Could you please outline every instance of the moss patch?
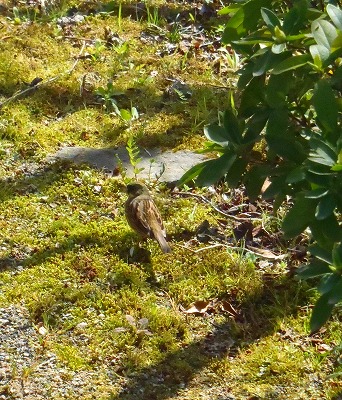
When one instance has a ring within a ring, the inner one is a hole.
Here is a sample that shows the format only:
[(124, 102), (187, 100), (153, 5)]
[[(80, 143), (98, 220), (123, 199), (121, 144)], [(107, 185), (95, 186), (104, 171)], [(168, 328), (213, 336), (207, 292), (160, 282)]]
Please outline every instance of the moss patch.
[[(340, 389), (338, 379), (328, 375), (341, 369), (339, 345), (341, 338), (337, 313), (323, 332), (312, 339), (307, 336), (308, 306), (315, 296), (306, 285), (302, 285), (287, 276), (286, 260), (262, 269), (242, 249), (212, 248), (195, 252), (206, 246), (190, 239), (189, 235), (205, 218), (215, 225), (222, 222), (214, 209), (191, 198), (172, 197), (169, 191), (154, 192), (170, 236), (173, 254), (163, 255), (153, 240), (138, 246), (139, 239), (126, 223), (123, 205), (125, 198), (122, 181), (84, 166), (46, 165), (44, 158), (64, 145), (103, 147), (125, 144), (131, 135), (141, 147), (159, 146), (172, 149), (196, 148), (203, 144), (203, 126), (217, 118), (217, 113), (229, 102), (232, 60), (215, 48), (203, 53), (193, 48), (184, 52), (175, 32), (170, 33), (162, 2), (152, 4), (136, 19), (129, 9), (137, 4), (123, 3), (120, 17), (118, 6), (111, 9), (112, 3), (104, 2), (100, 13), (95, 3), (75, 5), (84, 16), (83, 21), (60, 28), (56, 19), (66, 15), (75, 2), (65, 2), (45, 13), (19, 6), (19, 17), (14, 16), (11, 2), (4, 2), (8, 6), (7, 15), (1, 16), (0, 101), (4, 101), (39, 77), (45, 82), (54, 77), (60, 77), (26, 95), (3, 105), (0, 116), (0, 266), (1, 304), (21, 303), (27, 307), (35, 324), (42, 324), (49, 331), (41, 351), (56, 353), (60, 363), (74, 371), (87, 370), (98, 371), (98, 382), (94, 384), (96, 398), (135, 399), (165, 399), (171, 397), (183, 399), (216, 398), (233, 395), (237, 398), (291, 399), (308, 398), (334, 398)], [(227, 302), (237, 309), (235, 314), (220, 308), (204, 316), (184, 313), (197, 300)], [(167, 94), (173, 78), (182, 79), (189, 87), (193, 95), (186, 99)], [(140, 118), (128, 121), (116, 114), (113, 99), (119, 109), (137, 108)], [(265, 214), (265, 226), (273, 231), (279, 229), (277, 220)], [(214, 38), (220, 19), (210, 23), (205, 34)], [(119, 40), (109, 46), (105, 27), (118, 34)], [(165, 46), (172, 40), (179, 49), (169, 55)], [(225, 234), (231, 235), (232, 227), (227, 220), (224, 226)], [(109, 96), (108, 81), (112, 82), (116, 95)], [(176, 13), (180, 5), (170, 5), (170, 12)], [(101, 86), (107, 93), (99, 96)], [(77, 60), (75, 68), (67, 74)]]

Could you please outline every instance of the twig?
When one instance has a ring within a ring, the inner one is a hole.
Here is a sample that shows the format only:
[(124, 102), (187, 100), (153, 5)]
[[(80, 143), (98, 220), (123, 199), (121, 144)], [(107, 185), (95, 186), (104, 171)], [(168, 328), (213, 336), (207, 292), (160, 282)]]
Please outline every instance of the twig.
[(281, 260), (287, 257), (287, 255), (285, 254), (278, 255), (271, 253), (273, 254), (268, 254), (261, 252), (263, 251), (258, 251), (258, 249), (252, 246), (248, 245), (244, 247), (233, 246), (225, 243), (220, 243), (214, 242), (214, 244), (194, 250), (185, 246), (177, 244), (176, 245), (196, 254), (200, 252), (214, 248), (221, 247), (223, 247), (230, 250), (236, 250), (241, 252), (242, 251), (251, 253), (261, 258), (262, 258), (274, 261), (277, 260)]
[(14, 94), (14, 95), (0, 103), (0, 109), (5, 105), (33, 91), (35, 91), (39, 88), (43, 86), (45, 86), (58, 79), (65, 75), (69, 75), (72, 73), (76, 66), (79, 61), (79, 58), (83, 51), (85, 47), (85, 42), (83, 42), (83, 44), (79, 54), (71, 68), (65, 72), (61, 73), (58, 75), (49, 79), (46, 81), (37, 83), (36, 85), (32, 86), (29, 87)]
[(175, 246), (182, 248), (191, 252), (191, 253), (195, 253), (196, 251), (186, 246), (182, 245), (178, 243), (174, 243)]
[(207, 83), (209, 84), (205, 84), (208, 86), (215, 87), (213, 88), (224, 89), (237, 90), (239, 89), (235, 86), (230, 86), (222, 85)]
[(98, 39), (88, 38), (72, 36), (63, 36), (64, 39), (68, 39), (77, 41), (90, 42), (95, 42), (95, 40), (99, 41), (100, 42), (106, 43), (106, 40)]
[[(84, 40), (80, 51), (71, 69), (64, 74), (71, 74), (75, 68), (77, 64), (79, 61), (80, 57), (84, 50), (86, 43)], [(62, 73), (61, 75), (63, 75)]]
[(198, 253), (209, 249), (220, 247), (230, 247), (222, 243), (216, 243), (214, 244), (209, 246), (203, 247), (193, 251), (194, 253)]
[(210, 205), (214, 210), (230, 219), (231, 219), (238, 222), (255, 221), (262, 221), (262, 219), (260, 218), (251, 218), (253, 217), (246, 218), (238, 217), (228, 214), (221, 210), (211, 202), (211, 201), (204, 197), (204, 196), (188, 192), (179, 192), (174, 194), (177, 194), (175, 195), (189, 196), (194, 197), (199, 199), (203, 202)]
[(221, 40), (219, 39), (206, 43), (202, 43), (204, 44), (199, 45), (199, 48), (207, 47), (214, 44), (220, 44)]

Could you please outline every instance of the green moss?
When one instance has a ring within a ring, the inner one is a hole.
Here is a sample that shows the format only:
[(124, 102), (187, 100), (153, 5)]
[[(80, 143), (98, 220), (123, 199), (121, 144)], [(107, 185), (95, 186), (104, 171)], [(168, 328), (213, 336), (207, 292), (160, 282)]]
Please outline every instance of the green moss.
[(77, 371), (87, 366), (87, 363), (83, 353), (75, 346), (64, 344), (66, 345), (60, 344), (56, 344), (53, 349), (60, 360), (62, 362), (66, 365), (72, 370)]
[[(331, 352), (320, 354), (307, 336), (308, 305), (314, 296), (308, 287), (285, 277), (287, 260), (263, 270), (242, 249), (216, 248), (193, 241), (195, 228), (206, 219), (216, 226), (221, 217), (210, 207), (190, 198), (171, 197), (166, 190), (155, 197), (163, 216), (173, 250), (172, 254), (162, 254), (156, 241), (139, 242), (139, 238), (128, 226), (124, 216), (123, 182), (84, 166), (44, 165), (45, 156), (65, 145), (98, 148), (126, 144), (127, 138), (133, 135), (141, 147), (157, 146), (174, 149), (195, 149), (203, 145), (203, 126), (215, 120), (218, 112), (229, 102), (230, 91), (222, 89), (232, 77), (214, 73), (214, 65), (190, 52), (186, 56), (180, 52), (160, 57), (155, 53), (163, 48), (164, 42), (143, 43), (139, 36), (148, 26), (146, 14), (140, 22), (126, 16), (130, 1), (120, 20), (117, 12), (88, 15), (82, 23), (68, 27), (64, 32), (56, 27), (56, 18), (76, 4), (67, 0), (45, 15), (27, 14), (24, 5), (19, 5), (21, 20), (16, 22), (11, 17), (0, 16), (2, 43), (0, 70), (1, 102), (23, 89), (36, 77), (43, 78), (42, 85), (37, 90), (3, 105), (0, 117), (0, 301), (2, 305), (23, 304), (28, 308), (34, 323), (41, 323), (49, 330), (41, 349), (55, 352), (60, 362), (73, 371), (85, 369), (100, 371), (95, 386), (96, 397), (106, 399), (113, 397), (123, 388), (119, 379), (115, 386), (105, 381), (109, 370), (115, 375), (132, 376), (138, 392), (143, 387), (145, 399), (185, 395), (183, 399), (198, 399), (215, 387), (231, 393), (238, 398), (257, 396), (261, 398), (304, 398), (333, 398), (339, 383), (325, 377), (336, 369), (338, 356)], [(124, 94), (116, 98), (119, 108), (137, 107), (140, 118), (128, 125), (94, 95), (99, 87), (106, 88), (109, 80)], [(236, 315), (218, 308), (207, 315), (187, 315), (184, 311), (196, 300), (226, 302), (236, 308)], [(190, 87), (193, 96), (185, 101), (166, 95), (171, 78), (183, 79)], [(342, 340), (337, 314), (318, 338), (333, 347)], [(106, 25), (128, 43), (125, 51), (104, 45)], [(279, 230), (278, 220), (264, 213), (263, 225), (270, 233)], [(76, 6), (84, 11), (99, 4), (86, 2)], [(137, 399), (132, 382), (126, 399)], [(225, 233), (230, 236), (233, 226), (228, 220)], [(170, 14), (179, 12), (170, 4)], [(140, 319), (146, 322), (146, 328), (139, 325)], [(161, 15), (160, 26), (167, 29)], [(318, 385), (311, 384), (319, 378), (322, 382)], [(86, 45), (80, 55), (84, 37)]]

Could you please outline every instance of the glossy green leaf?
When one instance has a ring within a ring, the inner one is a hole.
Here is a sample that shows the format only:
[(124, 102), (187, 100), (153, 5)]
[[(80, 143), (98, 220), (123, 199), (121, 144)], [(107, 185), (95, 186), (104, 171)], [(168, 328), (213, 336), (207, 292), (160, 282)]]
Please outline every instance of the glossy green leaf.
[(332, 253), (333, 263), (334, 267), (339, 270), (342, 271), (342, 243), (336, 243), (334, 246)]
[(340, 241), (342, 237), (342, 230), (336, 218), (335, 214), (332, 214), (325, 219), (321, 220), (315, 219), (311, 221), (310, 226), (314, 239), (316, 239), (319, 244), (323, 245), (323, 247), (330, 243), (330, 244), (336, 242)]
[(275, 197), (274, 195), (273, 210), (273, 215), (277, 215), (276, 214), (278, 210), (285, 201), (287, 196), (286, 197), (286, 193), (278, 193)]
[(303, 265), (298, 268), (296, 273), (299, 278), (303, 280), (305, 280), (328, 274), (332, 272), (329, 266), (325, 263), (319, 260), (316, 260), (308, 264)]
[(292, 161), (296, 163), (302, 163), (305, 158), (305, 152), (300, 142), (295, 140), (295, 137), (289, 132), (285, 135), (278, 135), (280, 136), (272, 135), (266, 135), (266, 140), (269, 148), (273, 151), (279, 156), (285, 159)]
[(278, 56), (272, 52), (270, 48), (268, 48), (266, 52), (261, 56), (260, 56), (255, 64), (253, 71), (253, 76), (259, 76), (265, 74), (268, 70), (272, 68), (277, 64), (279, 63), (278, 58)]
[(286, 178), (286, 182), (289, 183), (295, 183), (303, 181), (306, 177), (306, 172), (304, 167), (302, 166), (300, 166), (290, 171)]
[(311, 45), (309, 48), (310, 53), (313, 59), (315, 65), (320, 69), (322, 68), (323, 62), (324, 61), (328, 59), (330, 54), (328, 49), (321, 45)]
[(122, 119), (126, 121), (130, 121), (132, 117), (132, 115), (130, 111), (126, 109), (120, 109), (120, 115)]
[(317, 204), (317, 199), (311, 199), (307, 198), (301, 193), (295, 200), (294, 204), (285, 217), (282, 224), (282, 229), (284, 232), (286, 238), (290, 238), (298, 235), (304, 231), (309, 225), (314, 218), (315, 211)]
[(207, 138), (213, 142), (223, 147), (227, 147), (229, 143), (229, 136), (224, 127), (216, 124), (211, 124), (204, 127), (204, 133)]
[(289, 11), (285, 16), (283, 24), (283, 28), (286, 35), (297, 34), (301, 28), (302, 28), (307, 17), (308, 3), (306, 0), (298, 0), (292, 3), (292, 7), (290, 7)]
[(239, 122), (237, 118), (231, 109), (227, 109), (224, 111), (223, 120), (223, 125), (225, 129), (226, 133), (229, 138), (229, 141), (236, 145), (237, 145), (241, 144), (242, 140), (242, 136), (239, 125)]
[(307, 12), (307, 16), (309, 21), (312, 21), (321, 17), (324, 17), (325, 14), (324, 13), (321, 9), (315, 7), (310, 7)]
[(332, 171), (338, 172), (342, 171), (342, 164), (338, 164), (338, 163), (333, 166), (331, 168)]
[(336, 52), (334, 51), (338, 52), (338, 56), (340, 54), (339, 51), (342, 47), (342, 31), (338, 32), (337, 36), (333, 41), (331, 44), (331, 53)]
[(238, 157), (232, 165), (230, 169), (228, 174), (226, 176), (226, 181), (228, 184), (230, 188), (234, 188), (238, 186), (240, 183), (245, 172), (246, 168), (248, 164), (248, 159), (246, 158)]
[(317, 113), (317, 118), (323, 127), (330, 132), (337, 130), (338, 108), (334, 93), (330, 85), (327, 80), (321, 80), (315, 85), (314, 94), (312, 100), (314, 106)]
[(210, 141), (206, 141), (203, 146), (203, 148), (196, 151), (198, 154), (215, 153), (222, 153), (225, 151), (225, 147), (223, 147), (216, 143)]
[[(327, 166), (331, 167), (335, 165), (337, 160), (337, 156), (335, 148), (331, 146), (328, 142), (315, 138), (310, 139), (310, 144), (311, 150), (308, 159), (310, 161), (313, 163), (318, 164), (322, 166)], [(318, 105), (318, 108), (321, 108), (320, 113), (323, 119), (326, 117), (323, 114), (325, 107), (324, 105)], [(322, 173), (330, 172), (323, 167)], [(322, 93), (320, 96), (320, 103), (322, 100)], [(312, 168), (313, 172), (316, 169)], [(317, 169), (317, 174), (319, 171)]]
[(284, 73), (285, 72), (297, 69), (307, 64), (307, 63), (311, 58), (309, 54), (305, 54), (303, 55), (293, 56), (281, 62), (275, 66), (271, 73), (275, 75)]
[[(318, 186), (326, 187), (330, 179), (335, 175), (331, 170), (330, 165), (323, 164), (318, 156), (315, 157), (317, 158), (313, 157), (308, 158), (306, 162), (307, 174), (307, 180), (312, 183)], [(312, 178), (314, 174), (314, 179)]]
[(335, 274), (337, 282), (328, 294), (329, 294), (329, 298), (328, 302), (330, 305), (334, 305), (342, 300), (342, 276), (339, 274)]
[(323, 62), (323, 68), (328, 68), (331, 64), (335, 63), (335, 62), (338, 58), (342, 57), (342, 46), (340, 46), (336, 48), (335, 46), (338, 46), (342, 40), (342, 33), (340, 32), (338, 37), (332, 44), (330, 56), (329, 55), (328, 59)]
[(209, 186), (215, 183), (223, 177), (229, 170), (235, 161), (237, 156), (233, 151), (228, 151), (220, 157), (216, 159), (207, 161), (204, 166), (204, 167), (200, 172), (197, 177), (196, 182), (199, 186)]
[(258, 109), (256, 113), (248, 120), (246, 126), (246, 130), (244, 134), (243, 141), (244, 144), (250, 144), (255, 142), (260, 136), (260, 134), (265, 126), (267, 121), (269, 117), (270, 110), (268, 109)]
[(271, 32), (273, 33), (274, 29), (276, 26), (281, 27), (281, 23), (277, 16), (272, 10), (265, 8), (261, 8), (261, 15), (265, 23)]
[(311, 29), (313, 36), (315, 40), (318, 45), (322, 45), (330, 51), (331, 45), (337, 36), (337, 32), (335, 27), (329, 22), (323, 19), (319, 19), (312, 22)]
[(287, 47), (286, 43), (280, 43), (278, 44), (273, 44), (271, 50), (272, 48), (272, 53), (277, 54), (275, 55), (283, 54), (287, 48)]
[(266, 178), (270, 172), (270, 167), (267, 165), (255, 165), (247, 172), (244, 181), (248, 195), (251, 201), (255, 201), (260, 194), (261, 193), (261, 189), (264, 183)]
[(179, 182), (179, 184), (180, 186), (194, 180), (204, 168), (208, 161), (205, 161), (194, 166), (185, 173), (181, 178)]
[(251, 62), (250, 62), (237, 71), (237, 75), (239, 75), (238, 85), (238, 89), (245, 89), (245, 88), (250, 82), (253, 78), (253, 72), (254, 64)]
[(321, 220), (323, 220), (329, 217), (334, 211), (337, 205), (335, 198), (332, 194), (328, 194), (321, 199), (317, 206), (315, 214), (316, 219)]
[(305, 192), (305, 194), (304, 194), (306, 198), (314, 199), (318, 199), (322, 198), (328, 194), (329, 192), (329, 190), (325, 187), (321, 188), (319, 188), (309, 191)]
[(262, 44), (269, 45), (274, 42), (273, 41), (273, 40), (263, 36), (259, 37), (253, 37), (249, 39), (240, 39), (236, 41), (232, 41), (232, 44), (236, 45), (245, 46), (253, 45), (258, 44)]
[(285, 108), (274, 109), (270, 115), (266, 129), (266, 135), (265, 137), (269, 148), (279, 156), (288, 160), (294, 161), (296, 163), (300, 164), (304, 161), (306, 154), (299, 140), (295, 136), (295, 135), (288, 131), (289, 119), (288, 110)]
[(264, 102), (264, 92), (265, 76), (260, 76), (258, 77), (254, 77), (245, 88), (242, 93), (239, 111), (239, 117), (248, 117), (252, 115), (257, 111), (259, 106)]
[(259, 20), (256, 16), (261, 16), (260, 11), (262, 7), (266, 7), (271, 5), (271, 1), (267, 0), (251, 0), (244, 3), (238, 11), (231, 17), (226, 25), (222, 38), (224, 43), (229, 43), (234, 40), (238, 39), (247, 33), (247, 32), (256, 28)]
[(263, 198), (266, 199), (271, 199), (275, 198), (280, 195), (282, 196), (287, 193), (288, 185), (286, 182), (286, 177), (284, 176), (280, 176), (278, 177), (272, 177), (271, 179), (271, 183), (263, 194)]
[(342, 11), (340, 8), (335, 6), (331, 4), (328, 4), (326, 10), (329, 16), (336, 27), (341, 31), (342, 31)]
[(322, 69), (323, 61), (323, 59), (327, 59), (329, 56), (329, 51), (323, 46), (321, 46), (316, 44), (310, 46), (309, 49), (311, 55), (315, 66), (320, 70)]
[(333, 305), (329, 303), (329, 293), (326, 293), (319, 298), (314, 307), (312, 313), (310, 324), (311, 333), (313, 333), (317, 331), (329, 318), (333, 309)]
[(337, 274), (330, 272), (332, 273), (326, 274), (322, 277), (320, 282), (318, 286), (317, 285), (317, 289), (320, 294), (324, 294), (330, 292), (339, 281), (339, 277)]
[(270, 75), (267, 83), (266, 90), (266, 100), (270, 107), (275, 108), (284, 108), (287, 96), (291, 86), (293, 82), (293, 73), (291, 71), (278, 75)]
[(288, 109), (284, 107), (282, 108), (275, 108), (270, 113), (268, 121), (266, 128), (266, 136), (267, 134), (266, 141), (269, 138), (275, 138), (277, 139), (281, 137), (286, 139), (286, 133), (288, 129), (289, 121), (289, 113)]
[(226, 15), (228, 14), (237, 12), (240, 7), (242, 7), (237, 4), (234, 4), (227, 6), (223, 8), (218, 11), (218, 15)]
[(321, 247), (317, 244), (313, 244), (315, 245), (311, 245), (308, 250), (310, 254), (317, 258), (318, 259), (330, 265), (333, 263), (331, 251), (328, 250)]
[(332, 248), (334, 241), (333, 239), (333, 241), (328, 237), (326, 235), (321, 229), (322, 221), (314, 220), (316, 221), (311, 222), (310, 225), (310, 229), (313, 240), (315, 240), (320, 247), (328, 249), (328, 248)]
[(229, 43), (240, 38), (246, 31), (246, 30), (243, 25), (245, 17), (245, 15), (243, 7), (241, 7), (230, 19), (226, 25), (223, 33), (222, 38), (223, 43)]

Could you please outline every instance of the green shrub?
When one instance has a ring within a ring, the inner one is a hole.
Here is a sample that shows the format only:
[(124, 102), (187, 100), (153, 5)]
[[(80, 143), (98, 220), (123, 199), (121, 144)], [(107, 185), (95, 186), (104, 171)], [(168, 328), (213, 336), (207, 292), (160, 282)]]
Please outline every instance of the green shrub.
[[(311, 330), (315, 331), (327, 321), (335, 304), (342, 300), (342, 230), (340, 217), (342, 209), (342, 136), (340, 120), (342, 83), (342, 10), (335, 5), (329, 3), (323, 11), (309, 6), (312, 2), (301, 0), (291, 2), (293, 7), (288, 7), (288, 2), (257, 0), (237, 2), (221, 10), (221, 14), (231, 14), (223, 34), (223, 41), (244, 57), (244, 66), (238, 71), (240, 95), (238, 108), (225, 110), (219, 122), (205, 127), (205, 135), (209, 140), (204, 151), (217, 152), (219, 157), (202, 163), (194, 167), (183, 176), (181, 184), (192, 180), (199, 186), (208, 186), (224, 178), (232, 188), (243, 181), (252, 200), (258, 196), (266, 177), (272, 182), (263, 195), (266, 198), (274, 198), (275, 210), (290, 195), (293, 199), (293, 204), (283, 220), (282, 228), (286, 238), (295, 237), (309, 227), (314, 243), (309, 249), (314, 258), (314, 262), (299, 268), (299, 277), (303, 279), (321, 277), (318, 289), (321, 295), (314, 308), (311, 319)], [(261, 147), (265, 149), (264, 155), (255, 150)]]

